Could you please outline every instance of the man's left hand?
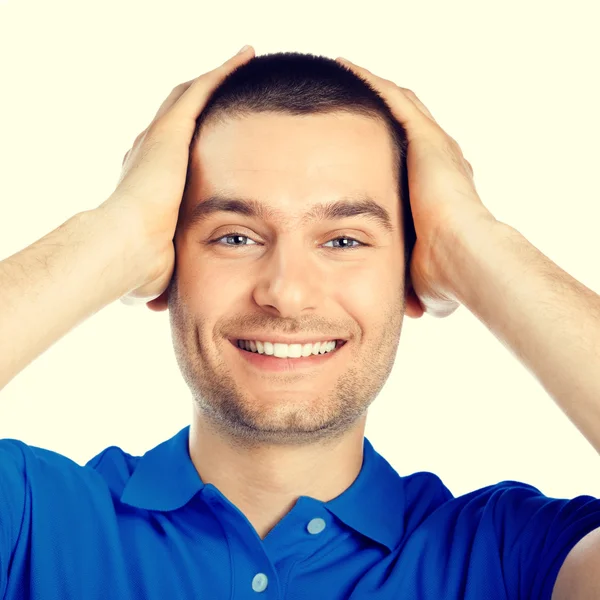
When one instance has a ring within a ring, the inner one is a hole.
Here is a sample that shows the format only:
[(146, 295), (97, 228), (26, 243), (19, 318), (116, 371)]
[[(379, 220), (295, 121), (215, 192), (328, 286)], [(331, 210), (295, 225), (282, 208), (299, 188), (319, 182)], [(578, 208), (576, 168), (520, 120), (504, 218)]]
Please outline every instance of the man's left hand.
[(368, 82), (385, 100), (394, 116), (406, 130), (408, 143), (407, 162), (410, 203), (417, 238), (411, 258), (410, 271), (411, 285), (424, 311), (435, 317), (446, 317), (453, 313), (460, 304), (453, 290), (452, 282), (445, 276), (444, 263), (449, 261), (447, 256), (442, 256), (441, 249), (455, 246), (447, 243), (449, 236), (454, 239), (459, 235), (466, 235), (475, 228), (491, 227), (497, 221), (483, 204), (475, 188), (472, 165), (464, 158), (459, 144), (441, 128), (426, 107), (411, 90), (400, 87), (393, 82), (379, 77), (341, 57), (336, 60)]

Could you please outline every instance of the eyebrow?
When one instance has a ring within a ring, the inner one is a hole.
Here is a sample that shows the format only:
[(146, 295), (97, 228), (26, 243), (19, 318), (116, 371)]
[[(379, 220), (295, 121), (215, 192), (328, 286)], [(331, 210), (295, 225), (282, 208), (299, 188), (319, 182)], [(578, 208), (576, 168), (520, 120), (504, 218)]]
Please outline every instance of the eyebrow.
[[(389, 212), (367, 195), (363, 195), (353, 198), (345, 197), (333, 202), (316, 204), (302, 216), (302, 225), (321, 220), (337, 220), (360, 216), (365, 216), (373, 220), (388, 233), (393, 231), (392, 221)], [(284, 221), (280, 212), (267, 207), (262, 203), (250, 198), (241, 198), (215, 194), (198, 203), (190, 210), (186, 220), (189, 227), (195, 226), (206, 220), (212, 215), (219, 212), (230, 212), (265, 221)]]

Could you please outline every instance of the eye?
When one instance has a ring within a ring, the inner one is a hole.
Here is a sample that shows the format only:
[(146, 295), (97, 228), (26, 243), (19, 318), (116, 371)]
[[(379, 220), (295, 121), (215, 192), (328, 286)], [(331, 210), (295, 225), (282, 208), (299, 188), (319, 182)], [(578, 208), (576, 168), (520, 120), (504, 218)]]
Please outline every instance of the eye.
[[(221, 245), (228, 247), (239, 247), (251, 245), (257, 245), (255, 241), (251, 244), (243, 243), (243, 240), (251, 240), (251, 238), (238, 232), (230, 232), (222, 236), (209, 241), (210, 244)], [(343, 240), (348, 242), (340, 245), (329, 247), (330, 249), (339, 250), (351, 250), (363, 246), (367, 246), (369, 245), (347, 236), (339, 236), (325, 243), (337, 242)], [(222, 244), (221, 240), (227, 240)], [(349, 245), (353, 243), (354, 241), (355, 245)]]
[(332, 248), (337, 249), (354, 249), (361, 246), (367, 245), (353, 238), (344, 236), (340, 236), (340, 237), (335, 238), (330, 242), (335, 242), (341, 240), (346, 240), (350, 242), (355, 242), (359, 245), (357, 246), (343, 245), (339, 246), (335, 246)]
[(219, 244), (220, 240), (226, 239), (227, 241), (232, 240), (237, 240), (242, 239), (251, 240), (248, 236), (235, 232), (231, 232), (219, 238), (210, 241), (211, 244), (223, 245), (232, 247), (241, 246), (246, 246), (249, 244), (237, 243), (231, 243)]

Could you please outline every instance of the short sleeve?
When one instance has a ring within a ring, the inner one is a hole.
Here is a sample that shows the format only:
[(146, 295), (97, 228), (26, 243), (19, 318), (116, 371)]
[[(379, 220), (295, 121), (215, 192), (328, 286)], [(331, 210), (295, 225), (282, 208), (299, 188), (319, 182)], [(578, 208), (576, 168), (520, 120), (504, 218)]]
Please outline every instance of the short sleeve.
[(494, 505), (495, 527), (501, 554), (506, 582), (515, 598), (550, 600), (559, 570), (572, 548), (584, 537), (600, 525), (600, 500), (591, 496), (584, 495), (569, 499), (547, 497), (539, 489), (524, 483), (511, 481), (497, 484), (499, 494)]
[(20, 534), (25, 507), (26, 483), (25, 459), (18, 440), (8, 439), (0, 439), (0, 597), (4, 597), (8, 579), (9, 570), (15, 548)]

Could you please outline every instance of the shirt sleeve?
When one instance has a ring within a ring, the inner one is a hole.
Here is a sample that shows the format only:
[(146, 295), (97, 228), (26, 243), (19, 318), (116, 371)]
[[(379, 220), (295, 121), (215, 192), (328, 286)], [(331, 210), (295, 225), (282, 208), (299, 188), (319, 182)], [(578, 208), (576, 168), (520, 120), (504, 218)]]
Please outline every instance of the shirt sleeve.
[(25, 459), (19, 445), (23, 443), (12, 439), (0, 439), (0, 598), (3, 598), (6, 590), (10, 565), (19, 537), (25, 509), (26, 481)]
[(498, 495), (494, 504), (494, 523), (501, 554), (506, 583), (510, 589), (509, 596), (514, 598), (551, 600), (552, 591), (561, 566), (572, 548), (586, 535), (600, 526), (600, 500), (584, 494), (571, 499), (564, 499), (548, 497), (535, 487), (521, 482), (508, 481), (496, 485)]

